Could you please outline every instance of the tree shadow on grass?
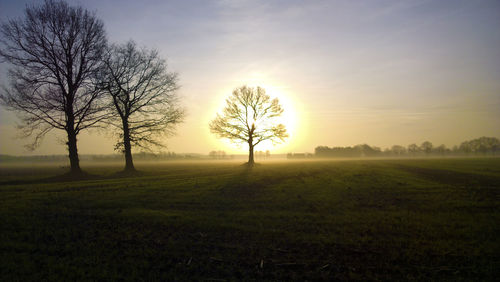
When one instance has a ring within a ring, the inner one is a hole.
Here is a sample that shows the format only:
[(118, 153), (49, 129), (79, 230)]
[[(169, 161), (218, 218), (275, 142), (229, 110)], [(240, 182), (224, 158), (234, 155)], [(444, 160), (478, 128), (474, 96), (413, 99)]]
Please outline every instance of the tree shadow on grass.
[(144, 172), (135, 170), (133, 171), (127, 171), (123, 170), (109, 175), (99, 175), (93, 174), (83, 171), (77, 173), (69, 172), (62, 174), (48, 177), (25, 180), (20, 179), (0, 182), (0, 185), (11, 185), (34, 184), (45, 184), (49, 183), (70, 182), (75, 182), (93, 180), (107, 180), (112, 179), (127, 178), (140, 177), (146, 175)]
[(99, 175), (95, 175), (83, 171), (78, 173), (70, 172), (58, 175), (42, 178), (31, 179), (27, 180), (19, 179), (7, 181), (0, 182), (0, 185), (11, 185), (32, 184), (56, 183), (59, 182), (73, 182), (89, 180), (97, 180), (104, 179), (104, 177)]
[(119, 171), (110, 175), (111, 176), (106, 177), (107, 179), (110, 178), (110, 179), (117, 178), (139, 177), (147, 175), (146, 174), (146, 173), (142, 171), (136, 170), (122, 170), (120, 171)]
[(260, 164), (254, 164), (253, 166), (249, 166), (247, 162), (241, 166), (241, 170), (227, 181), (220, 190), (221, 194), (227, 197), (233, 197), (240, 198), (253, 197), (257, 196), (260, 192), (266, 185), (261, 181), (257, 181), (254, 177), (253, 170), (256, 166), (260, 166)]

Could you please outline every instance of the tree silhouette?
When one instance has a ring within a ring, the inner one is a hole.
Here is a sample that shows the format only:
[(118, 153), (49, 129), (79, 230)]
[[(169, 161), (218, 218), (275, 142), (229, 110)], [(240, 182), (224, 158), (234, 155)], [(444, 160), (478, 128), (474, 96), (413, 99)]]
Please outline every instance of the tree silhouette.
[(459, 150), (467, 154), (470, 153), (481, 153), (485, 154), (488, 152), (495, 154), (499, 151), (500, 147), (500, 142), (498, 138), (492, 137), (486, 137), (485, 136), (471, 140), (462, 142), (459, 147)]
[(428, 141), (424, 141), (421, 145), (420, 148), (423, 152), (426, 152), (424, 153), (428, 155), (432, 152), (433, 146), (433, 144), (432, 143)]
[(435, 148), (436, 152), (441, 155), (443, 156), (448, 150), (446, 147), (446, 145), (442, 144), (441, 145)]
[(138, 49), (133, 40), (121, 45), (113, 45), (105, 59), (105, 69), (102, 79), (102, 87), (111, 99), (112, 106), (115, 110), (112, 124), (120, 130), (119, 139), (115, 148), (123, 151), (125, 156), (125, 171), (135, 171), (131, 152), (132, 144), (149, 150), (151, 146), (164, 147), (163, 143), (159, 141), (159, 137), (172, 134), (175, 125), (183, 121), (185, 115), (184, 110), (178, 106), (178, 98), (174, 91), (178, 89), (177, 82), (177, 74), (166, 72), (166, 62), (158, 56), (158, 52), (154, 50)]
[(417, 153), (419, 152), (419, 146), (414, 143), (409, 145), (408, 144), (408, 149), (406, 150), (414, 156)]
[(399, 156), (400, 156), (406, 152), (406, 148), (400, 145), (393, 145), (391, 150), (392, 150), (393, 153)]
[(226, 106), (223, 111), (222, 115), (217, 114), (216, 118), (212, 120), (209, 126), (212, 133), (216, 134), (220, 138), (226, 138), (235, 142), (243, 142), (248, 144), (249, 148), (249, 153), (248, 166), (254, 166), (254, 147), (263, 141), (268, 140), (275, 142), (283, 141), (288, 136), (284, 124), (276, 124), (275, 118), (280, 116), (284, 112), (277, 98), (271, 100), (270, 96), (265, 93), (265, 89), (258, 87), (255, 88), (246, 86), (242, 86), (233, 90), (232, 95), (226, 99)]
[(54, 128), (66, 131), (71, 173), (81, 173), (77, 147), (77, 136), (82, 130), (96, 126), (107, 116), (98, 102), (101, 96), (95, 85), (95, 77), (102, 65), (101, 58), (107, 44), (103, 24), (94, 14), (80, 7), (73, 7), (62, 1), (47, 0), (40, 6), (26, 7), (24, 18), (7, 21), (0, 26), (0, 54), (12, 67), (9, 71), (10, 85), (0, 97), (3, 105), (10, 110), (17, 111), (22, 122), (21, 127), (24, 137), (34, 136), (33, 142), (26, 147), (33, 150), (38, 146), (45, 135)]

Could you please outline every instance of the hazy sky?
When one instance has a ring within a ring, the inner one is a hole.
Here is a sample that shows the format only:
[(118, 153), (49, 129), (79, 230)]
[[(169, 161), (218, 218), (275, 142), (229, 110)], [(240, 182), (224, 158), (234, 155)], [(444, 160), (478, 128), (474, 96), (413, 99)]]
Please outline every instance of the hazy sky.
[[(110, 43), (121, 43), (133, 38), (141, 46), (156, 48), (169, 63), (169, 69), (179, 73), (183, 104), (189, 113), (185, 123), (178, 127), (177, 136), (166, 141), (171, 151), (206, 153), (212, 150), (224, 150), (228, 152), (246, 151), (245, 147), (231, 148), (210, 134), (208, 124), (223, 105), (224, 99), (234, 88), (244, 84), (261, 85), (267, 88), (269, 94), (283, 99), (292, 136), (286, 144), (270, 150), (275, 153), (298, 152), (312, 152), (317, 145), (344, 146), (365, 143), (382, 147), (430, 141), (437, 145), (443, 143), (450, 146), (465, 140), (483, 136), (500, 136), (500, 1), (461, 0), (409, 1), (248, 1), (244, 0), (196, 1), (134, 1), (89, 0), (69, 2), (95, 11), (104, 22)], [(28, 152), (22, 147), (28, 140), (16, 139), (15, 116), (0, 107), (0, 154), (65, 154), (64, 135), (55, 131), (36, 152)], [(103, 132), (94, 131), (79, 136), (79, 153), (113, 153), (113, 138)], [(0, 1), (0, 19), (22, 16), (25, 5), (41, 1)], [(1, 82), (5, 83), (5, 64), (0, 64)]]

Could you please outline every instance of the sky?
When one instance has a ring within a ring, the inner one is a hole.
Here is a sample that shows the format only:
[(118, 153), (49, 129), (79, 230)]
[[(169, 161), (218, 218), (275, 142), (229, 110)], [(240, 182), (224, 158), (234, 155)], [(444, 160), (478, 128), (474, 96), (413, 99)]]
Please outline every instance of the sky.
[[(208, 124), (223, 107), (225, 98), (237, 87), (244, 85), (262, 85), (271, 97), (278, 97), (284, 106), (290, 135), (286, 143), (272, 147), (254, 148), (258, 150), (270, 149), (271, 153), (312, 152), (316, 146), (351, 146), (364, 143), (384, 148), (396, 144), (405, 145), (430, 141), (435, 145), (444, 144), (449, 147), (480, 136), (500, 136), (500, 1), (473, 0), (351, 1), (287, 1), (214, 0), (198, 1), (72, 0), (67, 2), (94, 11), (104, 22), (109, 41), (122, 44), (131, 38), (141, 46), (157, 49), (168, 62), (168, 69), (179, 74), (179, 95), (188, 115), (184, 123), (177, 127), (177, 135), (166, 140), (167, 150), (179, 153), (207, 153), (213, 150), (223, 150), (229, 153), (245, 153), (246, 146), (235, 146), (217, 138), (209, 132)], [(66, 154), (63, 132), (53, 131), (36, 151), (31, 152), (22, 147), (30, 140), (18, 139), (15, 114), (0, 108), (0, 154), (23, 155)], [(103, 131), (94, 130), (80, 134), (78, 148), (81, 154), (114, 154), (114, 137)], [(20, 0), (14, 1), (0, 0), (0, 17), (1, 21), (22, 16), (24, 7), (41, 1)], [(6, 64), (0, 64), (0, 82), (5, 85)]]

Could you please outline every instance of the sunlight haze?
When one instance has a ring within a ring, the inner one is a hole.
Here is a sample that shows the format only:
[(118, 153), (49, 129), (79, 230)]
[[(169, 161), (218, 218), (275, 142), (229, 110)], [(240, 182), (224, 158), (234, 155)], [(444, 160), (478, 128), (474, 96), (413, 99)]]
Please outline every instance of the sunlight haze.
[[(500, 136), (500, 1), (274, 1), (122, 1), (90, 0), (86, 1), (67, 1), (93, 11), (103, 20), (110, 43), (122, 43), (132, 38), (141, 46), (157, 49), (168, 64), (168, 70), (179, 73), (181, 103), (187, 112), (187, 119), (176, 129), (176, 135), (166, 140), (168, 147), (165, 151), (206, 154), (214, 150), (223, 150), (229, 153), (246, 153), (248, 147), (235, 145), (211, 135), (208, 124), (223, 107), (234, 88), (244, 85), (264, 87), (271, 98), (278, 98), (284, 109), (282, 120), (290, 136), (285, 143), (274, 146), (270, 143), (255, 147), (256, 152), (268, 150), (272, 153), (313, 152), (316, 146), (349, 146), (365, 143), (383, 148), (398, 144), (403, 146), (428, 140), (436, 145), (443, 144), (450, 147), (466, 140), (483, 136)], [(16, 115), (0, 107), (0, 154), (21, 155), (66, 154), (64, 133), (54, 129), (35, 152), (29, 152), (23, 147), (30, 139), (17, 139)], [(82, 154), (114, 154), (114, 136), (106, 130), (91, 130), (78, 136), (78, 151)], [(38, 4), (43, 1), (14, 1), (0, 0), (0, 21), (23, 16), (25, 5)], [(0, 63), (0, 83), (5, 86), (8, 65)]]

